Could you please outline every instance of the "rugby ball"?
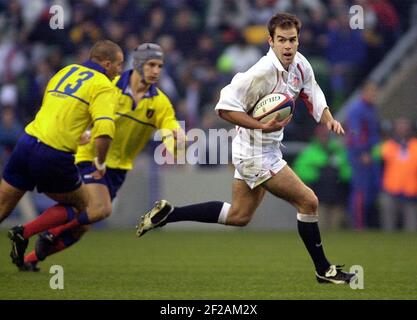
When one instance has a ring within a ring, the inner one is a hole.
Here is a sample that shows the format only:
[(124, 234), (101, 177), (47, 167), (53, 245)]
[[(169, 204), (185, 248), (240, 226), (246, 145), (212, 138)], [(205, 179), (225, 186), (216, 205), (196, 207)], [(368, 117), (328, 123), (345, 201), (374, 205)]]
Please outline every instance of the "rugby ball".
[(278, 122), (284, 119), (293, 113), (295, 105), (293, 98), (286, 94), (282, 93), (272, 93), (260, 99), (255, 106), (252, 112), (252, 117), (261, 122), (266, 123), (275, 118)]

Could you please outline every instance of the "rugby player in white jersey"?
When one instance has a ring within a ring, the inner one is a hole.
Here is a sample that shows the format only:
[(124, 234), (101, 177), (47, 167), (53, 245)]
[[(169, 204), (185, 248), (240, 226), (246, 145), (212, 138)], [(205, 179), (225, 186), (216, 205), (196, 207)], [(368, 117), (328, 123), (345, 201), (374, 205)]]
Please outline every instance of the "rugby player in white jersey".
[(298, 52), (299, 38), (301, 23), (295, 15), (284, 13), (278, 13), (270, 19), (268, 26), (270, 51), (245, 73), (238, 73), (229, 85), (222, 89), (216, 109), (220, 117), (236, 125), (238, 134), (233, 141), (233, 162), (235, 166), (235, 172), (232, 191), (232, 204), (216, 201), (180, 207), (175, 207), (165, 200), (158, 201), (155, 206), (141, 218), (137, 233), (139, 237), (151, 229), (173, 222), (184, 221), (195, 221), (238, 226), (245, 226), (250, 222), (266, 191), (292, 204), (297, 210), (298, 231), (314, 263), (317, 281), (321, 283), (347, 284), (354, 280), (356, 275), (342, 271), (341, 266), (332, 265), (325, 256), (318, 226), (318, 200), (313, 191), (304, 184), (282, 158), (280, 147), (283, 136), (284, 127), (290, 122), (292, 115), (279, 122), (275, 120), (263, 124), (250, 116), (250, 111), (261, 98), (273, 92), (286, 93), (295, 99), (299, 97), (303, 99), (310, 113), (317, 122), (326, 124), (328, 129), (338, 134), (345, 134), (341, 124), (333, 118), (323, 93), (315, 79), (313, 69), (305, 57)]

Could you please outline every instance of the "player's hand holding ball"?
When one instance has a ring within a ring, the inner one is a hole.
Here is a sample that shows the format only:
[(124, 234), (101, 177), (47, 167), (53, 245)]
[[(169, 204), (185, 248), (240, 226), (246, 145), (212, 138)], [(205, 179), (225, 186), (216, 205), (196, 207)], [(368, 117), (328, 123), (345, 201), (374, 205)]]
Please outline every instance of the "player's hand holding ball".
[(288, 116), (284, 119), (280, 121), (276, 120), (278, 119), (273, 119), (264, 124), (262, 129), (264, 133), (268, 133), (282, 130), (291, 120), (293, 116), (291, 113), (289, 116)]
[(272, 93), (260, 99), (255, 106), (252, 112), (252, 117), (259, 121), (264, 125), (262, 129), (264, 133), (267, 133), (281, 130), (290, 122), (295, 106), (294, 99), (290, 96), (284, 93)]

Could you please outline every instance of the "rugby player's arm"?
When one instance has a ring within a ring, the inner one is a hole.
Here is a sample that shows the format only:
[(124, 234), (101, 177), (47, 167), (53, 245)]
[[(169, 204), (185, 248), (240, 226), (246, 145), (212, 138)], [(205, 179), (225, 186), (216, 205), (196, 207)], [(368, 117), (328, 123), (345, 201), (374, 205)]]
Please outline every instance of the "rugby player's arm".
[(93, 127), (91, 131), (91, 136), (94, 140), (95, 150), (95, 164), (98, 170), (105, 172), (105, 162), (106, 156), (115, 133), (115, 121), (114, 123), (115, 106), (117, 102), (118, 95), (117, 95), (114, 87), (107, 84), (102, 85), (99, 83), (95, 89), (95, 96), (93, 102), (90, 104), (89, 111), (93, 120)]
[(112, 140), (111, 136), (103, 135), (95, 138), (94, 142), (95, 144), (95, 153), (99, 164), (104, 164), (105, 162), (106, 156), (110, 147)]
[(288, 124), (292, 117), (292, 115), (281, 121), (277, 121), (273, 119), (266, 123), (262, 123), (250, 116), (244, 112), (225, 110), (221, 109), (217, 111), (221, 118), (238, 126), (249, 129), (261, 129), (264, 133), (272, 132), (280, 130)]
[(321, 123), (326, 125), (328, 129), (329, 130), (334, 132), (340, 135), (340, 134), (344, 136), (345, 132), (340, 122), (336, 121), (333, 117), (329, 109), (329, 107), (328, 107), (324, 109), (320, 122)]

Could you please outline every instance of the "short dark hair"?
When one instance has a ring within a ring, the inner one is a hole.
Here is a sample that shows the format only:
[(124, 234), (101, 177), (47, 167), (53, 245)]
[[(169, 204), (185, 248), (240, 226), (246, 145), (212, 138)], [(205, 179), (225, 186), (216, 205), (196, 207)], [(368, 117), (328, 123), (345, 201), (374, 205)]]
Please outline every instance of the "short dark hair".
[(276, 28), (279, 27), (283, 29), (290, 29), (294, 27), (295, 27), (299, 35), (302, 24), (300, 20), (294, 15), (289, 13), (278, 12), (277, 14), (276, 14), (269, 20), (268, 25), (268, 30), (271, 37), (273, 38), (275, 33)]
[(118, 45), (112, 41), (108, 40), (101, 40), (97, 42), (96, 42), (90, 51), (90, 60), (94, 60), (98, 62), (103, 62), (101, 61), (109, 60), (113, 62), (116, 60), (118, 52), (122, 52), (122, 50), (119, 45)]

